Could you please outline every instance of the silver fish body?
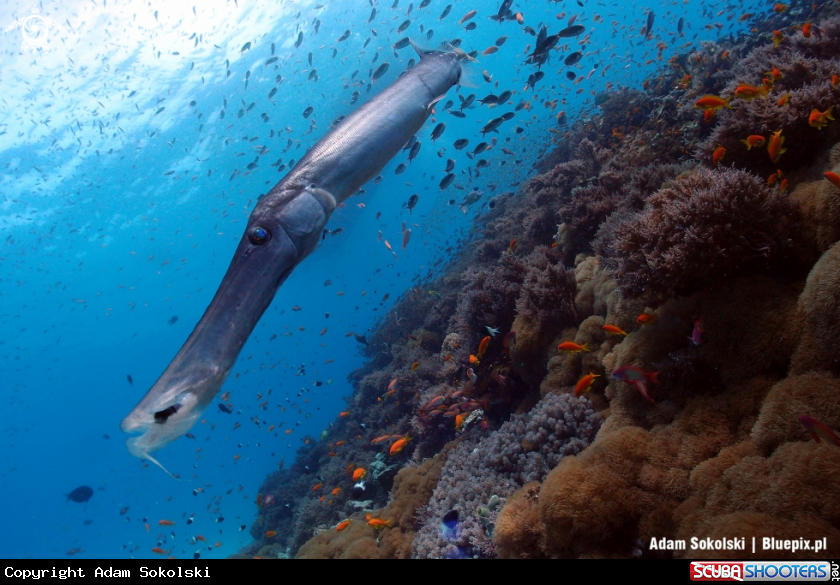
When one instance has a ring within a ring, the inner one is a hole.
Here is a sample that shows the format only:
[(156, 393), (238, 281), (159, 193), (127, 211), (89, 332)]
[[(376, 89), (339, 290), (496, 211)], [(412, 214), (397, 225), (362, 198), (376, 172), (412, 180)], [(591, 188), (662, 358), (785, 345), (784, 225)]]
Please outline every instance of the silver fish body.
[(431, 113), (432, 108), (461, 77), (461, 62), (467, 58), (460, 50), (421, 52), (421, 61), (375, 97), (340, 122), (307, 152), (293, 168), (255, 207), (228, 269), (211, 303), (183, 346), (147, 394), (122, 421), (121, 429), (128, 433), (142, 433), (127, 442), (129, 453), (163, 466), (149, 455), (186, 433), (216, 396), (253, 329), (283, 283), (297, 265), (317, 247), (323, 229), (337, 205), (352, 195), (366, 182), (374, 178), (423, 125)]

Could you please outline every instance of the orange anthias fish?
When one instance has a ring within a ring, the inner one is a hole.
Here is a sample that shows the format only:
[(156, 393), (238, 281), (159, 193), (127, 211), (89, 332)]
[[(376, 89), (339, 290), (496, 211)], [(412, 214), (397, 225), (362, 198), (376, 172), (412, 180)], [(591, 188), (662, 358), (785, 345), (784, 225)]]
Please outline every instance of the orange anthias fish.
[(803, 24), (802, 29), (803, 36), (806, 38), (810, 38), (811, 36), (812, 30), (812, 26), (813, 26), (811, 22), (807, 22)]
[(626, 336), (629, 334), (617, 326), (609, 325), (605, 325), (601, 327), (606, 331), (613, 334)]
[(589, 352), (588, 344), (579, 345), (573, 342), (566, 341), (568, 342), (563, 342), (558, 345), (557, 349), (563, 351), (571, 353), (585, 352)]
[(412, 439), (408, 433), (404, 437), (396, 441), (390, 448), (389, 455), (393, 456), (399, 453), (404, 449), (408, 442), (412, 440)]
[(712, 109), (708, 109), (706, 110), (705, 110), (703, 118), (705, 122), (710, 122), (714, 117), (716, 113), (716, 110)]
[(168, 520), (164, 520), (166, 519), (158, 521), (160, 522), (157, 523), (162, 526), (172, 526), (176, 523), (175, 522)]
[(723, 146), (718, 145), (713, 152), (712, 158), (712, 162), (716, 165), (720, 163), (724, 156), (725, 156), (726, 150)]
[(277, 532), (274, 530), (270, 530), (265, 533), (265, 537), (267, 538), (271, 538), (275, 536), (276, 536)]
[(695, 101), (694, 107), (698, 109), (709, 110), (716, 110), (725, 107), (731, 109), (730, 102), (731, 98), (724, 99), (718, 96), (712, 95), (706, 95)]
[(338, 495), (341, 492), (342, 488), (341, 487), (337, 487), (332, 490), (331, 494), (334, 496)]
[(816, 109), (812, 109), (809, 119), (809, 125), (821, 131), (828, 123), (828, 120), (834, 120), (832, 112), (834, 106), (832, 105), (824, 112), (820, 112)]
[(788, 93), (784, 95), (777, 101), (777, 106), (781, 107), (787, 105), (791, 97), (791, 93)]
[(339, 413), (339, 417), (346, 417), (350, 415), (350, 412), (348, 411), (343, 411)]
[(165, 555), (170, 554), (168, 553), (170, 552), (165, 550), (160, 547), (154, 547), (150, 550), (154, 553), (157, 554)]
[(373, 518), (369, 512), (366, 516), (367, 524), (373, 527), (378, 530), (386, 527), (390, 527), (392, 521), (390, 520), (385, 521), (377, 518)]
[(414, 362), (411, 366), (411, 370), (412, 372), (417, 370), (419, 367), (419, 362)]
[(825, 173), (824, 174), (825, 178), (833, 184), (838, 188), (840, 188), (840, 175), (830, 171)]
[(580, 396), (590, 391), (596, 377), (601, 377), (590, 372), (589, 374), (582, 377), (577, 383), (575, 387), (575, 395)]
[(747, 84), (739, 84), (734, 93), (736, 97), (749, 101), (750, 101), (760, 96), (766, 97), (770, 88), (766, 84), (760, 87)]
[(313, 492), (318, 490), (322, 488), (323, 487), (323, 483), (320, 482), (318, 483), (312, 487), (312, 490)]
[(636, 321), (638, 324), (645, 325), (650, 324), (656, 321), (657, 317), (656, 315), (649, 313), (642, 313), (637, 317)]
[(479, 358), (474, 355), (470, 354), (469, 359), (470, 364), (476, 365), (480, 364), (480, 362)]
[(812, 437), (817, 443), (825, 442), (834, 446), (840, 448), (840, 438), (826, 426), (820, 422), (806, 415), (798, 415), (798, 419)]
[(364, 478), (366, 474), (366, 470), (364, 468), (358, 467), (353, 473), (353, 477), (352, 475), (353, 480), (358, 482), (359, 481)]
[(488, 347), (491, 340), (491, 336), (486, 336), (481, 340), (478, 351), (476, 356), (478, 359), (482, 359)]
[(772, 38), (774, 45), (774, 47), (778, 48), (784, 38), (784, 35), (778, 30), (774, 30), (772, 34)]
[(778, 3), (774, 5), (773, 10), (778, 14), (780, 14), (786, 11), (788, 7), (788, 5), (782, 3)]
[(767, 148), (768, 148), (768, 153), (773, 163), (776, 163), (782, 154), (786, 152), (787, 148), (782, 148), (784, 141), (784, 137), (781, 135), (783, 130), (779, 130), (771, 135)]
[(455, 427), (456, 431), (460, 431), (462, 427), (464, 421), (464, 417), (460, 414), (457, 414), (455, 418)]
[(745, 139), (741, 139), (740, 142), (744, 144), (749, 151), (753, 147), (759, 148), (763, 147), (766, 141), (764, 137), (760, 135), (750, 135)]
[(784, 76), (774, 65), (771, 70), (765, 73), (768, 77), (774, 81), (776, 81), (783, 78)]
[(348, 518), (347, 520), (340, 522), (336, 527), (336, 531), (338, 532), (342, 531), (348, 527), (351, 523), (351, 522)]

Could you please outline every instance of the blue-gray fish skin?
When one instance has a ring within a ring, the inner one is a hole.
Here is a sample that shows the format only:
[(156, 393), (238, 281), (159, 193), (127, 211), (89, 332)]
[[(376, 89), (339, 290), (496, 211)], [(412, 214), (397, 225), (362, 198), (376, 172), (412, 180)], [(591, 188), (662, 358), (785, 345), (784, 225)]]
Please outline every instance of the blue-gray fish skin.
[(294, 167), (255, 207), (226, 274), (207, 310), (179, 352), (150, 390), (121, 423), (122, 431), (142, 434), (127, 441), (128, 450), (135, 456), (148, 459), (163, 468), (150, 454), (173, 441), (188, 431), (217, 394), (250, 334), (282, 284), (298, 264), (317, 247), (323, 229), (336, 206), (352, 195), (365, 183), (374, 178), (424, 124), (434, 105), (461, 78), (461, 63), (466, 57), (462, 51), (426, 51), (419, 63), (371, 100), (340, 122), (307, 152)]

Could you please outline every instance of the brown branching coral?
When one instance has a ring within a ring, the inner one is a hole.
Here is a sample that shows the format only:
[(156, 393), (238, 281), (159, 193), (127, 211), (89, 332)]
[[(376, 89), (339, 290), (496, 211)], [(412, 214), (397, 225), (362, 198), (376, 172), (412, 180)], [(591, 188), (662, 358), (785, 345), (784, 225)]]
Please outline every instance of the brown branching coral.
[(621, 292), (626, 296), (660, 301), (674, 294), (687, 294), (714, 280), (770, 268), (790, 254), (799, 213), (798, 209), (780, 190), (767, 188), (755, 177), (740, 170), (704, 170), (661, 190), (649, 199), (643, 211), (611, 226), (614, 233), (601, 235), (597, 248), (618, 282)]

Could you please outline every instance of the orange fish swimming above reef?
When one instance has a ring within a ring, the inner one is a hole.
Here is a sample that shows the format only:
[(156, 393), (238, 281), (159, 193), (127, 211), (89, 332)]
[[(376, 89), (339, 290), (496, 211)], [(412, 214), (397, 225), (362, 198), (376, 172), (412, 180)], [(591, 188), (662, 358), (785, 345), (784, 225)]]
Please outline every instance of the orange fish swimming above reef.
[(408, 442), (412, 440), (410, 435), (406, 434), (406, 435), (394, 443), (390, 448), (389, 455), (393, 456), (399, 453), (404, 449)]
[(602, 328), (609, 333), (617, 335), (627, 336), (629, 334), (617, 326), (609, 325), (603, 325)]
[(705, 95), (696, 101), (694, 105), (695, 108), (705, 110), (717, 110), (723, 107), (729, 108), (731, 109), (730, 103), (731, 98), (724, 99), (715, 95)]
[(352, 475), (353, 480), (358, 482), (359, 481), (364, 478), (366, 474), (366, 470), (364, 468), (358, 467), (353, 473), (353, 477)]
[(563, 351), (571, 353), (586, 352), (590, 351), (587, 344), (580, 345), (573, 342), (566, 341), (568, 342), (563, 342), (558, 345), (557, 349)]
[(750, 101), (760, 96), (766, 97), (770, 89), (767, 83), (760, 87), (747, 84), (739, 84), (734, 93), (736, 97), (749, 101)]
[(783, 130), (779, 130), (771, 135), (770, 139), (767, 146), (769, 155), (773, 163), (777, 162), (782, 154), (786, 152), (787, 148), (782, 148), (785, 138), (781, 135)]
[(369, 512), (366, 516), (367, 524), (373, 527), (378, 530), (387, 527), (391, 527), (391, 520), (382, 520), (377, 518), (373, 518)]
[(588, 375), (582, 377), (577, 383), (575, 389), (575, 395), (580, 396), (590, 391), (596, 377), (601, 377), (590, 372)]
[(832, 112), (834, 106), (832, 104), (825, 112), (821, 112), (816, 109), (812, 109), (809, 118), (809, 125), (821, 131), (828, 123), (828, 120), (834, 120)]
[(766, 141), (764, 137), (760, 135), (750, 135), (745, 139), (741, 139), (740, 142), (744, 144), (749, 151), (753, 147), (759, 148), (763, 147)]

